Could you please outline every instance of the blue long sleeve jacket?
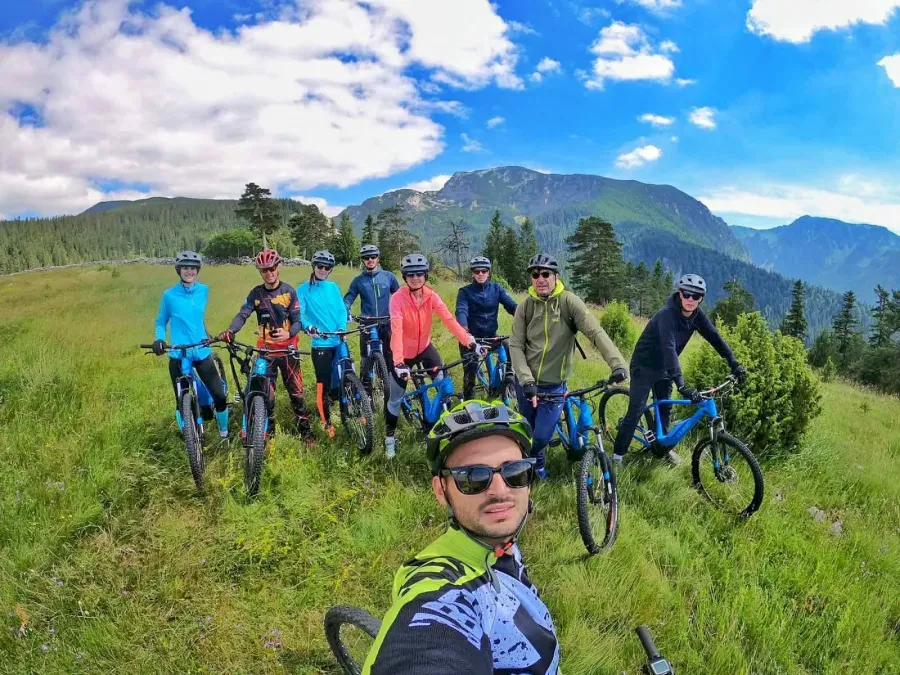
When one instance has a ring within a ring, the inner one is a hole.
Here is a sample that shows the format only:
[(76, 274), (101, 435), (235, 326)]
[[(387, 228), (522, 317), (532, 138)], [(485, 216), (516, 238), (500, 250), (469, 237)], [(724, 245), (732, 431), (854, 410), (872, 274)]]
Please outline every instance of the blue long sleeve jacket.
[[(307, 281), (299, 287), (297, 292), (300, 303), (301, 326), (303, 330), (308, 330), (312, 325), (319, 331), (330, 332), (347, 330), (347, 310), (337, 284), (328, 280), (313, 282)], [(338, 336), (314, 337), (311, 342), (314, 348), (337, 347), (339, 340)]]
[(360, 314), (364, 316), (388, 316), (390, 312), (390, 296), (399, 289), (399, 283), (393, 273), (379, 269), (373, 272), (366, 270), (353, 279), (343, 300), (348, 313), (355, 299), (360, 296)]
[(515, 314), (517, 303), (499, 283), (491, 281), (482, 284), (474, 282), (460, 288), (457, 295), (456, 312), (456, 320), (475, 337), (492, 337), (497, 334), (498, 324), (498, 315), (500, 304), (511, 315)]
[[(208, 337), (205, 322), (205, 314), (208, 298), (208, 286), (196, 281), (190, 288), (179, 282), (165, 291), (162, 296), (159, 310), (155, 324), (155, 339), (166, 341), (166, 326), (170, 324), (170, 345), (189, 344), (198, 342)], [(198, 347), (188, 350), (188, 358), (197, 361), (204, 359), (212, 353), (209, 347)], [(169, 352), (171, 358), (182, 358), (179, 353)]]

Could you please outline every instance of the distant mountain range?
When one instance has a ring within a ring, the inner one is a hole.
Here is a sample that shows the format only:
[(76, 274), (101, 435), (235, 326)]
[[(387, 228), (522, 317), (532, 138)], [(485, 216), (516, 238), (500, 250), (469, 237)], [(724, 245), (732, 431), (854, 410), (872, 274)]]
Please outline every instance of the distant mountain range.
[(841, 292), (852, 290), (863, 300), (870, 302), (875, 299), (874, 288), (879, 283), (887, 288), (900, 288), (900, 237), (884, 227), (864, 224), (853, 224), (833, 219), (804, 216), (787, 225), (766, 230), (732, 227), (733, 232), (749, 251), (753, 263), (763, 268)]

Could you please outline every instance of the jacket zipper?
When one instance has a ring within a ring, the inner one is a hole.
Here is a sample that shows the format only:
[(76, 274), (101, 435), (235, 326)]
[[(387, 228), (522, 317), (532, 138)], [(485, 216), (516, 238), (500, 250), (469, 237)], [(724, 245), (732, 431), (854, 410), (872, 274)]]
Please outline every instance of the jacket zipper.
[(543, 309), (544, 313), (544, 332), (545, 342), (542, 351), (541, 360), (539, 366), (536, 384), (540, 382), (544, 360), (549, 343), (549, 327), (548, 320), (549, 316), (548, 309), (548, 301), (543, 301), (544, 305)]

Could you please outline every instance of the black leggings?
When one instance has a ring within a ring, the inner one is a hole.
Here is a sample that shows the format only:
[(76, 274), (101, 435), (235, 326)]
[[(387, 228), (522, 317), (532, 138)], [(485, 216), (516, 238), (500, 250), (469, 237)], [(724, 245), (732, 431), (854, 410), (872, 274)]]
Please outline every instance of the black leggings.
[[(222, 380), (211, 355), (204, 359), (199, 361), (194, 361), (193, 365), (200, 379), (209, 391), (213, 399), (215, 410), (222, 413), (227, 407), (226, 395)], [(181, 366), (181, 358), (169, 358), (169, 372), (177, 399), (176, 381), (182, 375)]]
[[(657, 399), (661, 400), (669, 398), (672, 390), (672, 381), (657, 371), (646, 371), (638, 368), (631, 371), (629, 391), (630, 395), (628, 411), (620, 424), (615, 443), (614, 454), (621, 456), (627, 452), (651, 390)], [(668, 429), (671, 409), (671, 405), (663, 405), (659, 407), (661, 424), (664, 432)]]
[[(400, 402), (406, 392), (408, 382), (399, 379), (396, 375), (392, 364), (390, 368), (390, 396), (385, 409), (386, 427), (386, 435), (393, 437), (400, 413)], [(428, 369), (443, 365), (440, 356), (433, 345), (429, 344), (421, 353), (412, 358), (403, 360), (405, 364), (411, 368), (419, 367)], [(430, 379), (437, 380), (443, 378), (443, 373), (439, 371)]]
[(331, 401), (340, 395), (339, 390), (331, 390), (332, 366), (337, 347), (330, 347), (320, 348), (314, 347), (311, 351), (316, 380), (316, 396), (318, 409), (324, 425), (330, 424)]

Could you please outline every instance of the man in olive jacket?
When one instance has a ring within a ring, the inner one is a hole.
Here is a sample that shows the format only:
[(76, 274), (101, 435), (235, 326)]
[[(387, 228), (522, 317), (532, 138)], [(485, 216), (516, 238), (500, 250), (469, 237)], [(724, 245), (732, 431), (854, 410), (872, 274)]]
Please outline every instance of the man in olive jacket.
[(628, 378), (626, 363), (618, 349), (580, 298), (565, 289), (559, 278), (559, 265), (554, 257), (539, 253), (530, 260), (528, 268), (532, 281), (527, 297), (516, 309), (509, 345), (512, 364), (519, 383), (519, 409), (533, 428), (532, 454), (537, 460), (537, 473), (542, 479), (547, 477), (544, 451), (552, 438), (562, 407), (562, 399), (538, 399), (537, 394), (561, 395), (567, 391), (566, 381), (571, 373), (576, 336), (579, 331), (588, 338), (611, 368), (613, 382), (621, 382)]

